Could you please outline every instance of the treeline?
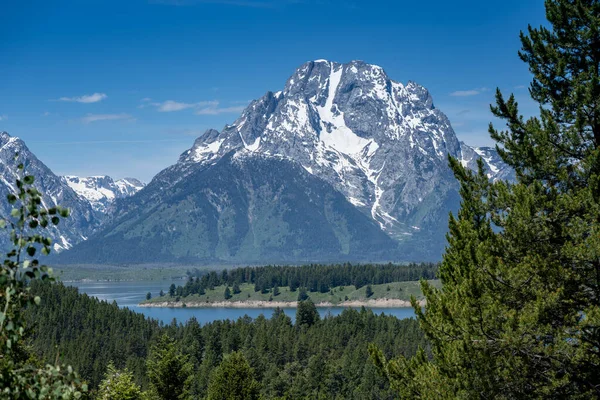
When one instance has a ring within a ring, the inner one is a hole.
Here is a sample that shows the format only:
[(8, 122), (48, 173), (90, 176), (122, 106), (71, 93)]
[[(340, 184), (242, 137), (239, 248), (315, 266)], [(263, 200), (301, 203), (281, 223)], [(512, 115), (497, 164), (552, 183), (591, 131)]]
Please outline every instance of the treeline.
[(218, 286), (224, 285), (234, 287), (243, 283), (255, 284), (254, 290), (265, 293), (277, 287), (290, 287), (291, 292), (303, 287), (310, 292), (328, 293), (333, 287), (354, 285), (357, 289), (370, 284), (383, 284), (404, 281), (415, 281), (421, 279), (434, 279), (438, 268), (438, 263), (382, 264), (353, 264), (347, 263), (337, 265), (325, 265), (315, 264), (300, 266), (276, 266), (246, 267), (229, 270), (226, 269), (219, 273), (215, 271), (209, 272), (196, 270), (188, 271), (189, 281), (183, 286), (175, 287), (171, 290), (170, 295), (185, 296), (193, 294), (204, 294), (206, 290), (211, 290)]
[(145, 391), (149, 386), (147, 359), (152, 356), (153, 345), (167, 336), (175, 341), (178, 350), (191, 363), (190, 398), (205, 398), (213, 373), (224, 361), (224, 357), (235, 352), (247, 359), (263, 398), (394, 399), (386, 380), (378, 375), (373, 364), (368, 361), (368, 344), (375, 343), (390, 357), (402, 354), (409, 356), (415, 354), (418, 346), (427, 346), (416, 321), (412, 319), (400, 320), (394, 317), (376, 314), (369, 310), (346, 310), (338, 317), (319, 318), (316, 309), (299, 308), (296, 324), (279, 309), (270, 318), (260, 317), (254, 320), (246, 317), (233, 321), (218, 321), (202, 326), (194, 319), (185, 324), (172, 323), (164, 325), (127, 309), (119, 309), (115, 303), (104, 302), (78, 293), (77, 289), (59, 284), (36, 284), (33, 289), (43, 300), (43, 305), (27, 310), (27, 321), (32, 333), (30, 345), (42, 360), (54, 360), (58, 357), (75, 368), (89, 383), (92, 389), (97, 388), (104, 376), (111, 361), (118, 370), (126, 368), (131, 372), (136, 383)]

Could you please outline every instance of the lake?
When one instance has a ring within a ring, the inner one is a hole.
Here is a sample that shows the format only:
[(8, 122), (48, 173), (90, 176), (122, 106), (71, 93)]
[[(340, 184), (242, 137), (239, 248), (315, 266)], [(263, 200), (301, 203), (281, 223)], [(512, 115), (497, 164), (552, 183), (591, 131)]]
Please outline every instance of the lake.
[[(134, 282), (69, 282), (64, 284), (77, 287), (81, 293), (85, 293), (96, 298), (110, 302), (115, 301), (120, 307), (124, 307), (169, 324), (174, 318), (179, 322), (185, 322), (192, 317), (196, 318), (201, 325), (217, 320), (235, 320), (245, 315), (255, 318), (262, 314), (269, 318), (273, 312), (275, 308), (153, 308), (139, 307), (138, 304), (145, 299), (147, 292), (151, 292), (153, 296), (157, 296), (160, 290), (167, 292), (171, 282), (181, 286), (183, 281), (138, 281)], [(384, 313), (401, 319), (414, 317), (414, 311), (410, 308), (382, 308), (373, 310), (377, 313)], [(342, 307), (329, 307), (317, 309), (322, 317), (328, 315), (337, 316), (346, 308)], [(294, 320), (296, 308), (283, 308), (284, 312)]]

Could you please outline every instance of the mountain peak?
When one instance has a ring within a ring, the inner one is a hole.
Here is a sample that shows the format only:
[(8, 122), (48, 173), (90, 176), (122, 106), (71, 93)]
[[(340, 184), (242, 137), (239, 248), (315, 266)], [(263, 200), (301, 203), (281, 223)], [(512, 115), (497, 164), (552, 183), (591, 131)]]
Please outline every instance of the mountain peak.
[[(209, 129), (196, 139), (193, 146), (181, 155), (178, 163), (160, 172), (148, 186), (132, 197), (116, 203), (114, 218), (100, 243), (86, 244), (81, 251), (103, 254), (102, 248), (144, 246), (141, 257), (188, 257), (194, 259), (238, 260), (251, 256), (264, 262), (276, 261), (272, 257), (284, 248), (290, 259), (302, 259), (308, 242), (314, 254), (325, 247), (334, 254), (359, 254), (372, 256), (377, 248), (392, 256), (401, 247), (405, 259), (438, 259), (443, 250), (448, 212), (457, 210), (460, 202), (457, 182), (447, 164), (447, 154), (463, 160), (470, 168), (475, 157), (484, 157), (491, 175), (504, 171), (491, 150), (471, 148), (459, 142), (447, 117), (433, 106), (432, 96), (426, 88), (412, 81), (405, 84), (392, 80), (381, 67), (357, 60), (343, 64), (325, 60), (308, 61), (296, 69), (280, 92), (269, 92), (250, 103), (236, 120), (221, 130)], [(353, 240), (361, 236), (378, 239), (370, 245)], [(136, 228), (125, 238), (119, 225)], [(360, 232), (350, 233), (358, 225)]]
[(142, 182), (134, 178), (126, 178), (115, 181), (111, 176), (96, 176), (82, 177), (69, 175), (63, 177), (64, 181), (82, 198), (89, 202), (93, 209), (100, 214), (105, 214), (115, 200), (133, 195), (145, 186)]
[(1, 146), (3, 151), (5, 149), (4, 148), (7, 144), (14, 143), (22, 142), (21, 141), (18, 137), (12, 136), (7, 132), (6, 131), (2, 131), (1, 133), (0, 131), (0, 148)]

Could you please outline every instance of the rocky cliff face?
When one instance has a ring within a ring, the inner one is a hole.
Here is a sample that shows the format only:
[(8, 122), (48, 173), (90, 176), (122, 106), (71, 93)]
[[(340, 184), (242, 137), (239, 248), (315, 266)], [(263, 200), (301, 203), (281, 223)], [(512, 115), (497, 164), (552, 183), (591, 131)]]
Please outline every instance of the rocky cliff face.
[(447, 117), (433, 105), (433, 99), (427, 90), (414, 82), (404, 84), (391, 80), (381, 67), (358, 61), (342, 64), (320, 60), (304, 64), (290, 77), (283, 91), (267, 94), (250, 105), (235, 122), (221, 131), (209, 130), (197, 140), (189, 151), (183, 154), (176, 168), (184, 170), (213, 162), (232, 150), (249, 157), (258, 154), (289, 159), (302, 165), (308, 172), (329, 182), (353, 204), (371, 217), (391, 236), (401, 241), (421, 232), (437, 228), (441, 217), (445, 227), (448, 206), (457, 204), (456, 183), (447, 166), (447, 154), (466, 160), (469, 167), (475, 167), (475, 158), (482, 154), (492, 179), (505, 178), (507, 168), (492, 149), (474, 149), (459, 142)]
[[(473, 169), (477, 157), (482, 156), (491, 180), (510, 176), (510, 171), (502, 164), (494, 150), (473, 148), (459, 142), (447, 117), (434, 106), (432, 97), (426, 89), (412, 81), (405, 84), (390, 79), (381, 67), (358, 61), (343, 64), (322, 60), (305, 63), (289, 78), (283, 90), (276, 93), (268, 92), (261, 98), (252, 102), (235, 122), (220, 131), (210, 129), (198, 138), (190, 149), (182, 154), (178, 162), (157, 175), (144, 190), (122, 202), (113, 215), (114, 229), (122, 221), (129, 221), (127, 226), (145, 232), (160, 232), (160, 226), (149, 227), (141, 216), (156, 204), (172, 203), (172, 193), (176, 190), (184, 197), (191, 196), (200, 172), (205, 180), (222, 162), (251, 163), (259, 158), (262, 163), (273, 163), (272, 168), (280, 168), (281, 161), (298, 166), (301, 170), (288, 169), (287, 180), (278, 181), (278, 185), (290, 185), (300, 181), (298, 170), (326, 183), (397, 245), (400, 253), (393, 250), (387, 241), (383, 247), (393, 259), (439, 259), (444, 246), (448, 212), (456, 210), (459, 204), (458, 186), (447, 164), (448, 154), (461, 160), (465, 165)], [(309, 237), (317, 227), (307, 226), (300, 232), (295, 224), (289, 229), (302, 237)], [(180, 212), (205, 206), (204, 200), (196, 198)], [(266, 174), (252, 177), (266, 186), (274, 186)], [(240, 218), (246, 221), (254, 221), (256, 216), (248, 210)], [(296, 203), (285, 203), (291, 210), (304, 207), (299, 198)], [(249, 179), (232, 170), (231, 180)], [(182, 228), (189, 232), (205, 229), (197, 226)], [(260, 260), (269, 261), (269, 252), (263, 252)], [(221, 238), (222, 232), (218, 226), (213, 233)], [(102, 235), (107, 238), (114, 231), (104, 230)], [(220, 187), (205, 188), (218, 194)], [(209, 202), (216, 211), (223, 207)], [(209, 256), (222, 259), (217, 252)], [(361, 248), (353, 248), (354, 255)], [(371, 254), (382, 259), (381, 254)]]
[[(60, 251), (71, 248), (75, 244), (84, 240), (100, 225), (100, 220), (95, 213), (89, 202), (81, 198), (66, 184), (62, 178), (56, 175), (29, 150), (23, 141), (16, 137), (12, 137), (6, 132), (0, 132), (0, 198), (5, 199), (8, 194), (13, 192), (15, 188), (15, 180), (19, 176), (17, 167), (19, 163), (24, 163), (26, 174), (35, 176), (34, 186), (43, 193), (43, 206), (49, 208), (57, 205), (68, 207), (71, 211), (71, 216), (61, 221), (60, 225), (50, 227), (48, 233), (52, 238), (54, 251)], [(0, 213), (5, 216), (9, 215), (12, 208), (6, 201), (1, 201), (0, 206)], [(5, 248), (8, 244), (8, 231), (3, 231), (0, 235), (0, 241)], [(14, 157), (18, 153), (18, 162)]]
[(79, 196), (88, 201), (94, 210), (102, 216), (109, 212), (110, 206), (118, 199), (127, 197), (133, 195), (143, 188), (146, 185), (134, 178), (126, 178), (114, 181), (110, 176), (94, 176), (90, 177), (64, 176), (64, 180)]

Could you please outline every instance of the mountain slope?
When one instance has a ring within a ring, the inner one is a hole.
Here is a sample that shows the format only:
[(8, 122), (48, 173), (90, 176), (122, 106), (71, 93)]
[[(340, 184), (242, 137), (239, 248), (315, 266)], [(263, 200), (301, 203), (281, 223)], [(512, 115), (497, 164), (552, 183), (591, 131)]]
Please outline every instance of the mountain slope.
[(359, 211), (325, 181), (315, 177), (288, 160), (258, 157), (236, 157), (231, 153), (220, 159), (216, 164), (197, 170), (164, 194), (161, 202), (150, 205), (143, 201), (145, 190), (123, 202), (133, 210), (115, 218), (110, 226), (73, 250), (62, 254), (60, 260), (68, 263), (83, 260), (95, 263), (138, 262), (208, 262), (218, 260), (229, 262), (280, 262), (338, 260), (362, 260), (392, 258), (396, 253), (396, 244), (369, 218)]
[(431, 231), (438, 223), (439, 212), (434, 211), (445, 202), (444, 198), (456, 198), (456, 184), (447, 164), (447, 155), (462, 158), (462, 148), (446, 116), (433, 106), (433, 101), (427, 89), (413, 82), (404, 85), (389, 78), (381, 67), (358, 61), (342, 64), (320, 60), (302, 65), (288, 81), (283, 91), (276, 93), (269, 92), (259, 100), (252, 102), (236, 121), (221, 131), (209, 130), (197, 140), (189, 151), (183, 154), (175, 168), (182, 179), (188, 169), (213, 162), (232, 150), (248, 153), (285, 157), (299, 163), (309, 172), (329, 182), (352, 203), (379, 223), (382, 229), (398, 240), (404, 240), (420, 231)]
[(110, 205), (114, 203), (115, 200), (133, 195), (143, 188), (145, 184), (134, 178), (126, 178), (116, 181), (109, 176), (94, 176), (90, 177), (64, 176), (65, 182), (80, 196), (88, 201), (94, 210), (102, 215), (108, 213)]
[[(48, 207), (59, 205), (67, 207), (71, 210), (71, 217), (62, 220), (58, 226), (53, 226), (48, 229), (48, 234), (53, 240), (55, 252), (64, 250), (85, 239), (99, 226), (100, 221), (95, 214), (89, 202), (80, 198), (60, 177), (56, 175), (29, 150), (23, 141), (16, 137), (12, 137), (6, 132), (0, 132), (0, 197), (5, 200), (8, 193), (12, 193), (18, 173), (17, 166), (21, 161), (25, 166), (26, 173), (35, 177), (34, 185), (43, 195), (43, 206)], [(5, 201), (1, 201), (0, 206), (0, 214), (9, 215), (12, 207)], [(8, 232), (4, 229), (0, 235), (0, 241), (5, 249), (8, 244)], [(14, 159), (15, 153), (19, 153), (19, 162)]]
[[(179, 229), (181, 235), (204, 235), (205, 241), (216, 240), (210, 235), (220, 235), (219, 230), (210, 230), (207, 224), (174, 226), (171, 221), (181, 221), (176, 213), (162, 215), (163, 225), (153, 222), (148, 213), (172, 203), (171, 193), (175, 190), (193, 197), (198, 178), (212, 182), (210, 190), (217, 193), (225, 182), (210, 179), (222, 166), (221, 162), (231, 153), (238, 162), (258, 160), (278, 169), (283, 160), (299, 168), (286, 168), (288, 182), (304, 182), (306, 174), (326, 183), (345, 198), (339, 204), (350, 204), (379, 229), (376, 235), (371, 229), (368, 233), (381, 242), (381, 252), (369, 253), (371, 249), (350, 248), (348, 254), (374, 259), (439, 260), (444, 247), (448, 213), (457, 210), (459, 205), (458, 185), (446, 162), (448, 154), (463, 161), (463, 165), (474, 169), (478, 155), (482, 155), (491, 180), (511, 175), (492, 148), (473, 148), (459, 142), (447, 117), (433, 105), (433, 99), (425, 88), (413, 82), (404, 84), (391, 80), (381, 67), (358, 61), (342, 64), (320, 60), (306, 63), (297, 69), (280, 92), (268, 92), (261, 98), (250, 103), (237, 120), (220, 131), (210, 129), (197, 139), (192, 147), (181, 155), (177, 163), (163, 170), (139, 193), (119, 203), (111, 217), (113, 222), (88, 244), (80, 248), (91, 249), (94, 243), (102, 243), (126, 226), (149, 237), (169, 237), (168, 229)], [(300, 225), (301, 219), (286, 226), (308, 244), (315, 230), (326, 229), (320, 225)], [(238, 260), (234, 254), (250, 254), (243, 252), (221, 252), (216, 250), (188, 255), (197, 259)], [(282, 255), (269, 247), (269, 251), (252, 253), (252, 260), (271, 262)], [(194, 197), (194, 201), (178, 211), (185, 214), (206, 206), (210, 199)], [(179, 243), (160, 242), (160, 254), (183, 254), (183, 249), (175, 250)], [(124, 246), (116, 240), (111, 251), (120, 253), (111, 259), (136, 260), (121, 251)], [(255, 176), (257, 186), (275, 187), (270, 174)], [(294, 253), (293, 246), (286, 242), (287, 260), (305, 258), (304, 250)], [(83, 260), (92, 253), (75, 248), (69, 258), (73, 260)], [(254, 221), (249, 209), (245, 216), (239, 209), (236, 221)], [(232, 168), (230, 180), (242, 180), (242, 170)], [(334, 258), (341, 253), (318, 251), (319, 257)], [(301, 209), (305, 206), (299, 201), (286, 203), (290, 209)], [(143, 257), (153, 257), (159, 247), (149, 247)], [(390, 249), (389, 238), (400, 247), (400, 254)], [(332, 224), (332, 220), (320, 219), (320, 224)], [(240, 190), (240, 199), (245, 198), (245, 190)], [(106, 258), (92, 257), (89, 262)], [(235, 199), (235, 190), (227, 195)], [(310, 196), (303, 201), (315, 201)]]
[(488, 147), (472, 147), (467, 145), (463, 142), (461, 142), (461, 155), (459, 159), (464, 167), (467, 167), (473, 170), (477, 170), (477, 159), (481, 158), (484, 162), (488, 176), (492, 181), (499, 180), (505, 180), (514, 181), (516, 178), (514, 170), (504, 163), (495, 149)]

